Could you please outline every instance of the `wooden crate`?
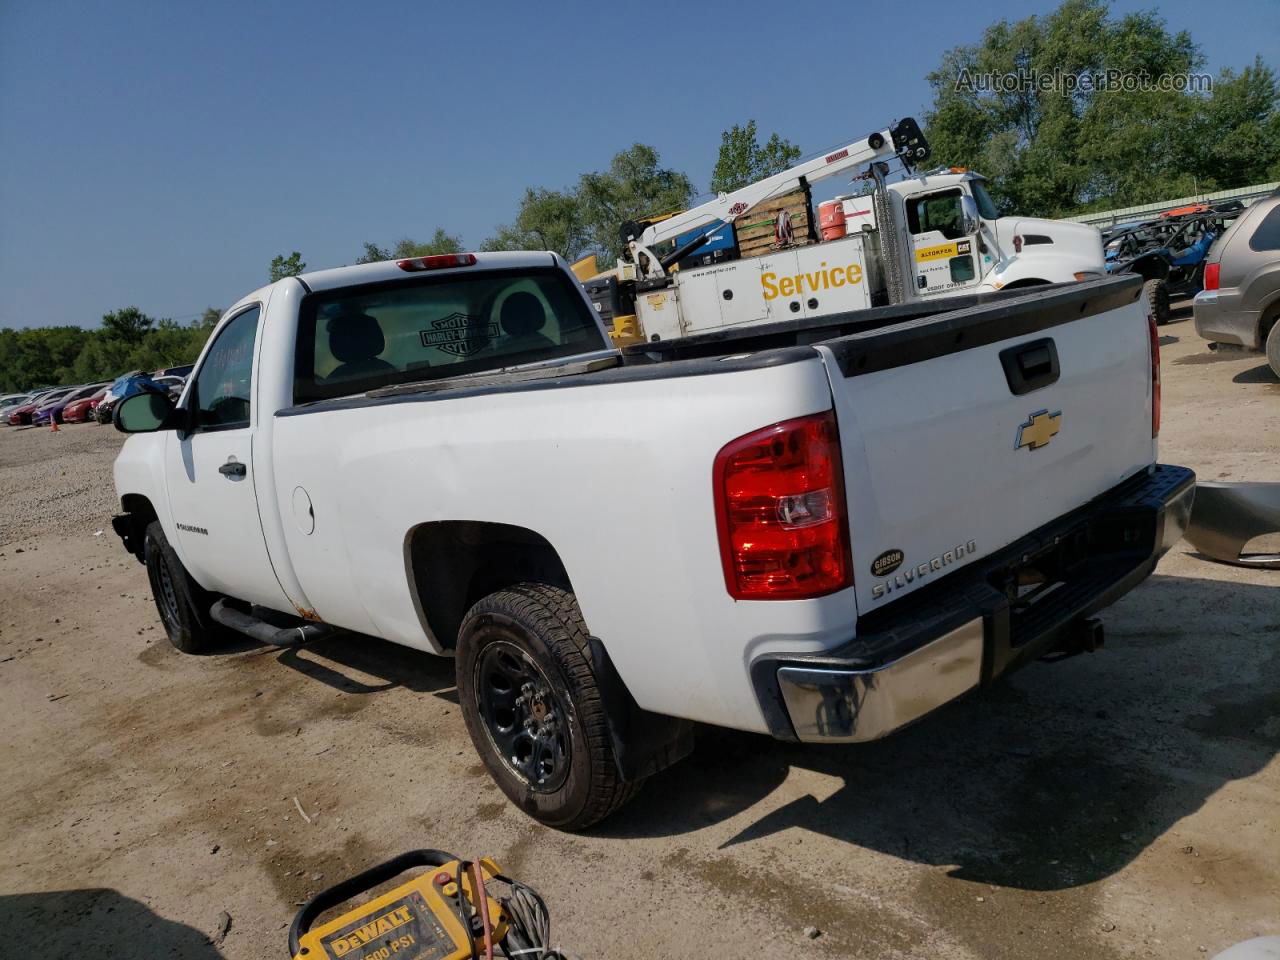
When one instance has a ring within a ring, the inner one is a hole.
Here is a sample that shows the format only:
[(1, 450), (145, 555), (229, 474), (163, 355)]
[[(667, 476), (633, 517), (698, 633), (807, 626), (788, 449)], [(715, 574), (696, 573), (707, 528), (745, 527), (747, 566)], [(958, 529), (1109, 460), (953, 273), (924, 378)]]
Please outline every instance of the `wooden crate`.
[(776, 221), (779, 214), (785, 210), (790, 216), (795, 240), (794, 247), (810, 244), (810, 218), (804, 190), (798, 190), (760, 203), (746, 213), (735, 225), (740, 254), (743, 258), (763, 255), (777, 250), (774, 244)]

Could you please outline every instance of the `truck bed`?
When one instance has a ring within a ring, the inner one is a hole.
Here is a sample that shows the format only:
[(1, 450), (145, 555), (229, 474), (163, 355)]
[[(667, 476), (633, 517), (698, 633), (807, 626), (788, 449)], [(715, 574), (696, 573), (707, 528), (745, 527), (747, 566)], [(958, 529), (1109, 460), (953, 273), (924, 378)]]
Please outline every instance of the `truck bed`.
[(818, 343), (833, 351), (845, 377), (888, 369), (1035, 332), (1131, 303), (1141, 297), (1141, 278), (1120, 275), (1084, 282), (960, 296), (930, 302), (888, 306), (821, 317), (729, 329), (676, 339), (628, 346), (617, 355), (574, 359), (556, 364), (405, 384), (363, 394), (295, 405), (278, 411), (277, 417), (382, 405), (667, 378), (710, 375), (783, 364), (811, 358)]

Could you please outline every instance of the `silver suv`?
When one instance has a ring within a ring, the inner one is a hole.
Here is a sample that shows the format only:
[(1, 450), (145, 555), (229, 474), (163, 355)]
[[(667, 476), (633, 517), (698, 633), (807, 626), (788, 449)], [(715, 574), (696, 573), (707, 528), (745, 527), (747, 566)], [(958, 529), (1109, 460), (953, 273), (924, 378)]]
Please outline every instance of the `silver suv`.
[(1252, 350), (1265, 350), (1270, 367), (1280, 377), (1280, 292), (1280, 193), (1279, 189), (1246, 210), (1212, 247), (1205, 264), (1203, 290), (1194, 299), (1194, 320), (1197, 333), (1211, 342), (1241, 345)]

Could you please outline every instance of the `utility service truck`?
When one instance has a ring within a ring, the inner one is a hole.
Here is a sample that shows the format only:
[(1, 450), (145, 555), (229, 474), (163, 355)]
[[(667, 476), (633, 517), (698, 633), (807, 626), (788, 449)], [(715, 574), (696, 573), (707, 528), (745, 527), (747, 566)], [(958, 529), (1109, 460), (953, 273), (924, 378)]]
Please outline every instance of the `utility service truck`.
[[(894, 126), (683, 212), (622, 225), (626, 253), (613, 270), (597, 275), (592, 258), (575, 268), (618, 343), (664, 340), (719, 328), (790, 319), (822, 317), (878, 305), (925, 301), (937, 297), (1099, 278), (1106, 274), (1099, 230), (1083, 224), (999, 214), (979, 174), (956, 167), (916, 173), (932, 153), (914, 118), (906, 118)], [(870, 192), (836, 198), (820, 205), (815, 219), (810, 187), (818, 181), (856, 171)], [(900, 160), (907, 176), (892, 183), (886, 180), (892, 159)]]
[(617, 350), (568, 265), (553, 253), (448, 254), (325, 270), (282, 279), (243, 298), (219, 320), (179, 400), (154, 392), (122, 400), (114, 421), (129, 437), (114, 466), (121, 511), (113, 526), (148, 571), (160, 620), (178, 650), (198, 651), (232, 630), (269, 643), (367, 643), (372, 636), (455, 660), (458, 701), (475, 747), (505, 795), (535, 818), (562, 828), (582, 828), (616, 809), (648, 775), (688, 753), (694, 720), (806, 742), (864, 741), (884, 736), (1027, 661), (1097, 649), (1103, 636), (1093, 614), (1141, 582), (1185, 529), (1194, 489), (1191, 470), (1156, 464), (1160, 405), (1158, 343), (1136, 276), (904, 304), (707, 333)]

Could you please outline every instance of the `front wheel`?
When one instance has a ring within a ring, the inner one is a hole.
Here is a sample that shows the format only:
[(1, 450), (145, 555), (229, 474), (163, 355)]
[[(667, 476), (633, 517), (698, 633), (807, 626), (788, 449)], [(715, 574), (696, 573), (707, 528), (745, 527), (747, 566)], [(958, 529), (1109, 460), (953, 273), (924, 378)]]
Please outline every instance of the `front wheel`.
[(601, 692), (592, 669), (586, 628), (573, 594), (558, 587), (530, 581), (490, 594), (473, 605), (460, 627), (456, 663), (459, 699), (468, 732), (491, 777), (514, 804), (542, 823), (565, 830), (584, 829), (611, 814), (637, 793), (642, 781), (624, 781), (617, 766)]
[(1170, 322), (1170, 297), (1167, 284), (1163, 280), (1153, 279), (1145, 282), (1143, 288), (1151, 312), (1158, 326)]
[(198, 653), (211, 647), (222, 636), (214, 625), (202, 615), (201, 608), (206, 611), (212, 598), (191, 579), (166, 537), (159, 521), (152, 521), (145, 530), (144, 551), (146, 568), (157, 610), (168, 637), (174, 647), (183, 653)]

